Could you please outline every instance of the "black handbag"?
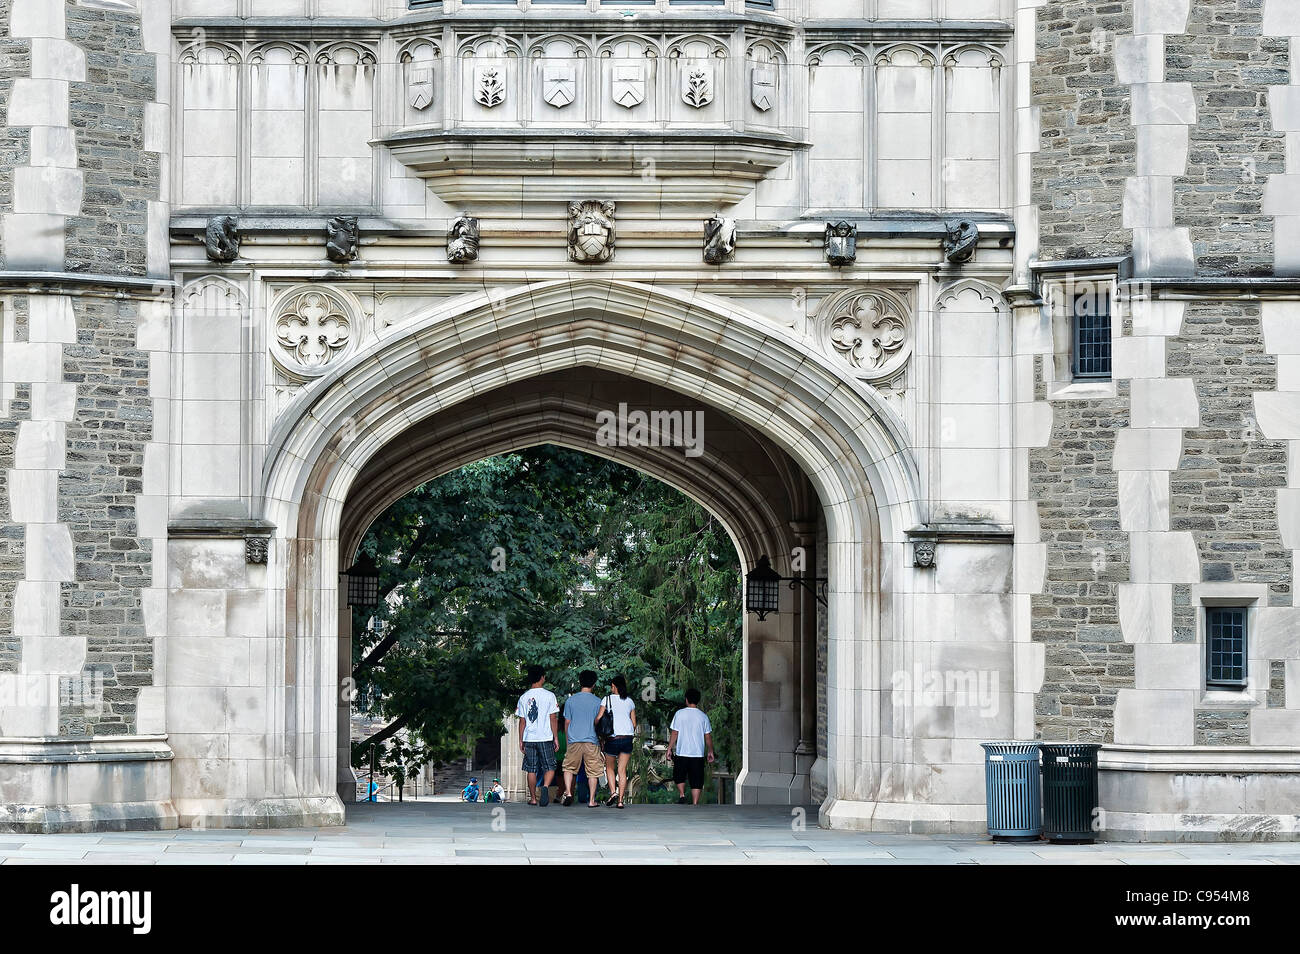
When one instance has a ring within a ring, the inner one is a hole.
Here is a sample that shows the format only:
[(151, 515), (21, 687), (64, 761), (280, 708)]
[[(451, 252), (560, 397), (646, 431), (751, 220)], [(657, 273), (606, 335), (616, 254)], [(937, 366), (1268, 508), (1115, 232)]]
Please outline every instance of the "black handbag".
[(614, 736), (614, 719), (612, 710), (609, 704), (611, 698), (607, 697), (604, 704), (605, 711), (603, 715), (596, 721), (595, 728), (597, 735), (603, 738), (608, 738)]

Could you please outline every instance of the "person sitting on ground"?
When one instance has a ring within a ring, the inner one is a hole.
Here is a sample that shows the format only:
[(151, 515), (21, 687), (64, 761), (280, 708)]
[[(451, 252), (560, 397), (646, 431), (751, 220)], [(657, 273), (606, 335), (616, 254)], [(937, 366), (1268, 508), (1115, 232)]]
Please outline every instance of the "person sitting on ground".
[(595, 729), (595, 719), (600, 707), (600, 700), (592, 691), (597, 681), (597, 673), (585, 669), (579, 675), (581, 691), (569, 697), (564, 708), (565, 729), (567, 746), (562, 767), (565, 781), (562, 805), (569, 806), (573, 805), (575, 778), (580, 769), (585, 767), (589, 791), (588, 807), (596, 807), (596, 782), (605, 772), (604, 760), (601, 755)]
[(499, 803), (505, 801), (505, 791), (498, 778), (494, 778), (492, 786), (485, 794), (485, 801)]
[(516, 714), (519, 718), (520, 750), (523, 754), (523, 770), (527, 773), (530, 796), (528, 804), (544, 806), (549, 805), (549, 789), (556, 769), (556, 753), (559, 749), (558, 732), (558, 703), (553, 693), (544, 688), (546, 673), (544, 667), (533, 665), (528, 668), (529, 689), (519, 698)]
[(676, 712), (670, 725), (671, 731), (667, 755), (673, 762), (675, 783), (679, 793), (678, 804), (686, 804), (685, 785), (689, 782), (692, 794), (692, 804), (698, 805), (703, 787), (705, 762), (712, 764), (715, 760), (711, 722), (706, 713), (699, 708), (701, 694), (697, 688), (687, 688), (685, 695), (686, 706)]
[(479, 797), (480, 791), (479, 785), (476, 777), (472, 777), (469, 783), (462, 791), (462, 800), (469, 802), (477, 802)]

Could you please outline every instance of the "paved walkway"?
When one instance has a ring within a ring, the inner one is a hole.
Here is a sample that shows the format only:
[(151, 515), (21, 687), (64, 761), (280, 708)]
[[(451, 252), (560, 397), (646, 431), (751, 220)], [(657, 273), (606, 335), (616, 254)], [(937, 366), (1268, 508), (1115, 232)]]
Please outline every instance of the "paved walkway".
[(329, 829), (223, 830), (87, 835), (0, 835), (0, 857), (5, 865), (24, 864), (412, 864), (618, 862), (634, 863), (917, 864), (1300, 864), (1300, 843), (1054, 846), (1046, 844), (994, 844), (979, 836), (930, 836), (826, 832), (815, 827), (815, 811), (807, 811), (807, 829), (798, 831), (789, 808), (637, 806), (621, 811), (611, 808), (560, 807), (534, 808), (521, 804), (496, 805), (427, 803), (404, 805), (352, 806), (347, 827)]

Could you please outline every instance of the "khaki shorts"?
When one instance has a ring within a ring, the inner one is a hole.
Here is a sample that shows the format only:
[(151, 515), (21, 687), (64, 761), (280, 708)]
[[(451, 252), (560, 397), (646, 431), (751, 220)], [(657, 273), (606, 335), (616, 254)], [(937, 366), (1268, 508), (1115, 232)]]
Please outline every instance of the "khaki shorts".
[(605, 766), (604, 757), (600, 754), (598, 743), (588, 742), (568, 743), (563, 762), (563, 772), (576, 774), (580, 764), (585, 764), (587, 777), (594, 781), (605, 774)]

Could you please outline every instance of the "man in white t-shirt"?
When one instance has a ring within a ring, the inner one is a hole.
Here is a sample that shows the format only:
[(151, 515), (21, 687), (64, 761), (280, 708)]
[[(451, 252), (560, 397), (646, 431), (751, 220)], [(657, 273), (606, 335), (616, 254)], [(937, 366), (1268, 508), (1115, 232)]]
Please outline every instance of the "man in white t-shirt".
[(706, 761), (711, 765), (715, 760), (711, 723), (706, 713), (698, 707), (701, 697), (699, 690), (693, 687), (686, 690), (685, 696), (687, 705), (676, 712), (670, 725), (671, 732), (667, 756), (674, 762), (674, 778), (679, 794), (678, 804), (686, 804), (685, 787), (688, 780), (692, 793), (692, 804), (698, 804), (701, 796)]
[[(529, 804), (545, 806), (549, 803), (549, 789), (555, 772), (558, 747), (558, 703), (554, 694), (543, 687), (547, 676), (543, 667), (535, 665), (529, 667), (528, 676), (530, 687), (519, 699), (516, 714), (519, 718), (520, 749), (523, 754), (523, 770), (527, 773), (530, 793)], [(538, 785), (539, 775), (543, 781)]]

